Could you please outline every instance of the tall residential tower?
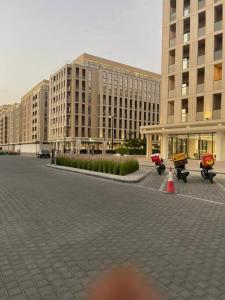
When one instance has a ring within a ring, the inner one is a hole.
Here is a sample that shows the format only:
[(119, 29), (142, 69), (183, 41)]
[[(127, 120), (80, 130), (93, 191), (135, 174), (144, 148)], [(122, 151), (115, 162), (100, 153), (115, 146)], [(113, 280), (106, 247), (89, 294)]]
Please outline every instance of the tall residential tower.
[(161, 151), (164, 158), (178, 152), (186, 152), (190, 158), (199, 159), (202, 154), (209, 152), (214, 154), (218, 160), (225, 160), (225, 47), (225, 0), (163, 0), (163, 29), (162, 62), (161, 101), (160, 121), (160, 125), (141, 127), (141, 133), (146, 134), (148, 143), (148, 157), (151, 153), (152, 149), (152, 135), (156, 134), (160, 135)]

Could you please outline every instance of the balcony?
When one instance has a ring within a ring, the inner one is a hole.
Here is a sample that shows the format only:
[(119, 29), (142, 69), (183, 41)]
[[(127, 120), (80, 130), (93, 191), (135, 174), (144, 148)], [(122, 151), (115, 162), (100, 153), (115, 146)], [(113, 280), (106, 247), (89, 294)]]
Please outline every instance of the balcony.
[(205, 35), (206, 28), (204, 25), (202, 28), (201, 26), (198, 30), (198, 37), (201, 37)]
[(190, 32), (186, 32), (188, 33), (184, 33), (183, 38), (183, 42), (185, 43), (189, 42), (190, 38)]
[(181, 118), (181, 122), (188, 122), (188, 113), (182, 113)]
[(176, 43), (176, 38), (172, 38), (171, 40), (170, 38), (169, 45), (170, 47), (174, 47)]
[(218, 80), (214, 81), (214, 90), (221, 90), (222, 88), (222, 80)]
[(170, 115), (169, 117), (168, 115), (168, 121), (167, 119), (168, 124), (173, 124), (174, 122), (174, 115)]
[(212, 116), (213, 120), (221, 119), (221, 110), (213, 110)]
[(169, 73), (171, 73), (175, 72), (175, 64), (171, 64), (173, 65), (169, 65)]
[(214, 55), (214, 60), (218, 60), (222, 59), (222, 51), (223, 53), (222, 49), (218, 50), (215, 50)]
[(214, 30), (217, 31), (222, 30), (223, 22), (222, 20), (215, 22), (214, 26)]
[(182, 66), (183, 70), (185, 70), (189, 68), (189, 59), (185, 58), (184, 58), (182, 62)]
[(200, 0), (198, 3), (198, 9), (200, 10), (204, 8), (205, 6), (205, 0)]
[(202, 84), (197, 84), (197, 90), (196, 88), (197, 93), (203, 93), (204, 91), (204, 83), (200, 83)]
[(204, 113), (202, 112), (197, 112), (196, 115), (196, 121), (203, 121), (204, 119)]
[(190, 7), (185, 7), (184, 10), (183, 15), (184, 17), (188, 17), (190, 14)]
[(174, 98), (175, 96), (175, 90), (170, 90), (169, 93), (169, 98)]
[(198, 65), (201, 65), (205, 63), (205, 55), (200, 55), (202, 56), (198, 56), (197, 61)]
[(176, 11), (170, 14), (170, 22), (174, 21), (176, 18)]
[(188, 85), (184, 84), (182, 84), (182, 93), (181, 91), (182, 97), (183, 97), (187, 96), (189, 91), (189, 89)]

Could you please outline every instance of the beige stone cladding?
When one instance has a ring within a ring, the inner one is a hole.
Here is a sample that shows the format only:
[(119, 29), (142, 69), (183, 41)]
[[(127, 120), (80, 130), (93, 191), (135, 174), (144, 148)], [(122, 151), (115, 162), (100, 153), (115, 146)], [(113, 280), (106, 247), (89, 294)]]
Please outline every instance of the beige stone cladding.
[[(139, 129), (140, 125), (155, 124), (159, 123), (159, 102), (160, 76), (157, 74), (115, 62), (87, 54), (83, 54), (69, 65), (66, 65), (50, 76), (49, 141), (62, 150), (64, 146), (70, 150), (76, 149), (78, 144), (92, 141), (93, 140), (99, 143), (105, 143), (109, 145), (112, 139), (112, 126), (114, 134), (113, 136), (115, 144), (120, 144), (131, 135), (139, 138)], [(70, 77), (65, 77), (69, 70)], [(71, 86), (71, 93), (66, 87)]]
[(20, 110), (20, 104), (18, 103), (16, 103), (12, 105), (9, 110), (9, 144), (11, 149), (14, 150), (15, 150), (15, 145), (19, 144), (20, 142), (20, 120), (21, 122), (20, 115), (21, 111)]
[(41, 148), (41, 145), (47, 144), (48, 140), (48, 116), (49, 84), (48, 80), (43, 80), (30, 90), (27, 94), (22, 97), (21, 102), (20, 114), (21, 120), (21, 137), (20, 142), (25, 152), (35, 152), (36, 145), (38, 144), (38, 148)]
[(8, 147), (9, 141), (9, 128), (10, 124), (9, 119), (10, 115), (9, 113), (11, 106), (12, 105), (2, 105), (4, 106), (0, 106), (0, 145), (1, 149)]

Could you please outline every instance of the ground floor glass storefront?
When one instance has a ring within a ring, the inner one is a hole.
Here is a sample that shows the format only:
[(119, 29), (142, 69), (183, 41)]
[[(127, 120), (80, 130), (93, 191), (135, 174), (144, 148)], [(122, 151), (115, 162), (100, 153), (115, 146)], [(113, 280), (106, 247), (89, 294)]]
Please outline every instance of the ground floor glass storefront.
[(187, 153), (188, 157), (192, 159), (200, 159), (201, 155), (202, 155), (206, 153), (212, 153), (214, 156), (216, 152), (215, 145), (215, 133), (201, 134), (195, 134), (169, 135), (168, 138), (168, 151), (169, 157), (174, 154), (181, 152), (183, 152)]

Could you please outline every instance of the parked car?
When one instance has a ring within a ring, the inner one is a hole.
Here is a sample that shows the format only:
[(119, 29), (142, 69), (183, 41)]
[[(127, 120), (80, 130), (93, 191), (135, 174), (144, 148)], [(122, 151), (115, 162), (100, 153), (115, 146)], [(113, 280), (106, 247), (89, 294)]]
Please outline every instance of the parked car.
[(41, 150), (37, 155), (38, 158), (50, 158), (50, 151), (48, 150)]

